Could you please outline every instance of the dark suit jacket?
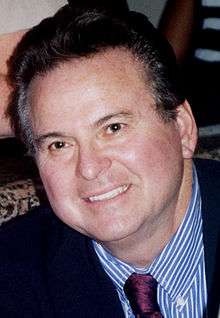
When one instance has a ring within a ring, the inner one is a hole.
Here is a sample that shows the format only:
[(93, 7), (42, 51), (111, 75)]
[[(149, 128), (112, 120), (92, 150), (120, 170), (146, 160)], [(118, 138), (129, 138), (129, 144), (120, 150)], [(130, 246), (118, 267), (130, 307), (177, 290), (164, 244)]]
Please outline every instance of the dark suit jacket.
[[(90, 239), (78, 233), (62, 223), (51, 212), (49, 208), (40, 208), (23, 217), (9, 223), (2, 227), (0, 231), (0, 317), (13, 318), (46, 318), (55, 317), (60, 318), (65, 317), (123, 318), (124, 314), (116, 291), (112, 283), (103, 270), (93, 249)], [(204, 237), (207, 283), (208, 287), (209, 313), (210, 318), (216, 318), (220, 293), (219, 264), (219, 251), (220, 197), (220, 163), (201, 161), (197, 163), (203, 203)]]

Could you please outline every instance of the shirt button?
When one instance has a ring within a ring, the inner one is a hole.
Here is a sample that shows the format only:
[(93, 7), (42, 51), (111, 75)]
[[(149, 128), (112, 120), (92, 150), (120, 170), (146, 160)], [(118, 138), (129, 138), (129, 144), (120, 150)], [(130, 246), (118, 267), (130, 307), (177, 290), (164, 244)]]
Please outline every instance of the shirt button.
[(183, 306), (185, 303), (185, 301), (183, 297), (182, 296), (178, 296), (176, 300), (176, 303), (177, 307)]

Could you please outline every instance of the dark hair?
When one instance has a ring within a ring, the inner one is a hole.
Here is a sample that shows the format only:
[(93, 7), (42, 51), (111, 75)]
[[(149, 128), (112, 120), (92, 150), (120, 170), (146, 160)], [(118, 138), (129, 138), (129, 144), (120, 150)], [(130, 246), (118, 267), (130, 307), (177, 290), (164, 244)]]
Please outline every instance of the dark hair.
[(95, 8), (97, 8), (102, 11), (108, 11), (108, 13), (111, 13), (119, 15), (119, 14), (123, 14), (129, 10), (128, 3), (127, 5), (127, 0), (78, 0), (68, 0), (69, 5), (71, 6), (76, 13), (80, 11), (85, 11), (85, 7), (87, 11), (88, 10), (91, 10)]
[(166, 120), (175, 119), (177, 106), (181, 104), (185, 99), (182, 90), (174, 54), (168, 42), (161, 36), (144, 15), (131, 11), (125, 6), (119, 11), (106, 8), (85, 8), (84, 6), (72, 7), (67, 5), (57, 12), (54, 17), (45, 19), (37, 26), (25, 34), (15, 51), (10, 63), (10, 79), (14, 87), (8, 112), (10, 117), (11, 123), (16, 135), (22, 138), (28, 147), (33, 151), (34, 147), (32, 137), (32, 130), (29, 113), (30, 108), (27, 102), (27, 94), (29, 85), (31, 81), (36, 75), (45, 73), (56, 67), (59, 63), (73, 59), (83, 57), (87, 57), (110, 48), (120, 47), (129, 50), (142, 65), (155, 100), (155, 104), (159, 114)]

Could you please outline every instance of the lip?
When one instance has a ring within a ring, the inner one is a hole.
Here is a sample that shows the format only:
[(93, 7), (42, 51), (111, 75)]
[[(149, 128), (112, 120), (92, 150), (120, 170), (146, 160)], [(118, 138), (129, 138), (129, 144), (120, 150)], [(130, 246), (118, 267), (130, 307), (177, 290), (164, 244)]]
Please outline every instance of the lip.
[(85, 196), (82, 198), (87, 202), (92, 204), (95, 203), (100, 203), (108, 201), (114, 199), (127, 192), (127, 191), (130, 187), (130, 184), (125, 184), (118, 186), (114, 187), (109, 190), (105, 191), (101, 191), (98, 193), (93, 194)]

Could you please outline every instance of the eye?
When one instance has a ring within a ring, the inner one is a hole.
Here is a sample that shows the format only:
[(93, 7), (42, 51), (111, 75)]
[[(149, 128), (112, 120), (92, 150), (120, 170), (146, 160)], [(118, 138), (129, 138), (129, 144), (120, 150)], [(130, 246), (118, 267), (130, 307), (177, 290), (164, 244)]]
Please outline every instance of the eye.
[(49, 145), (49, 149), (53, 151), (57, 151), (68, 147), (70, 146), (69, 144), (63, 141), (57, 141), (53, 142), (53, 143)]
[(116, 133), (122, 129), (125, 125), (121, 123), (113, 123), (109, 125), (106, 130), (107, 134), (112, 134)]

